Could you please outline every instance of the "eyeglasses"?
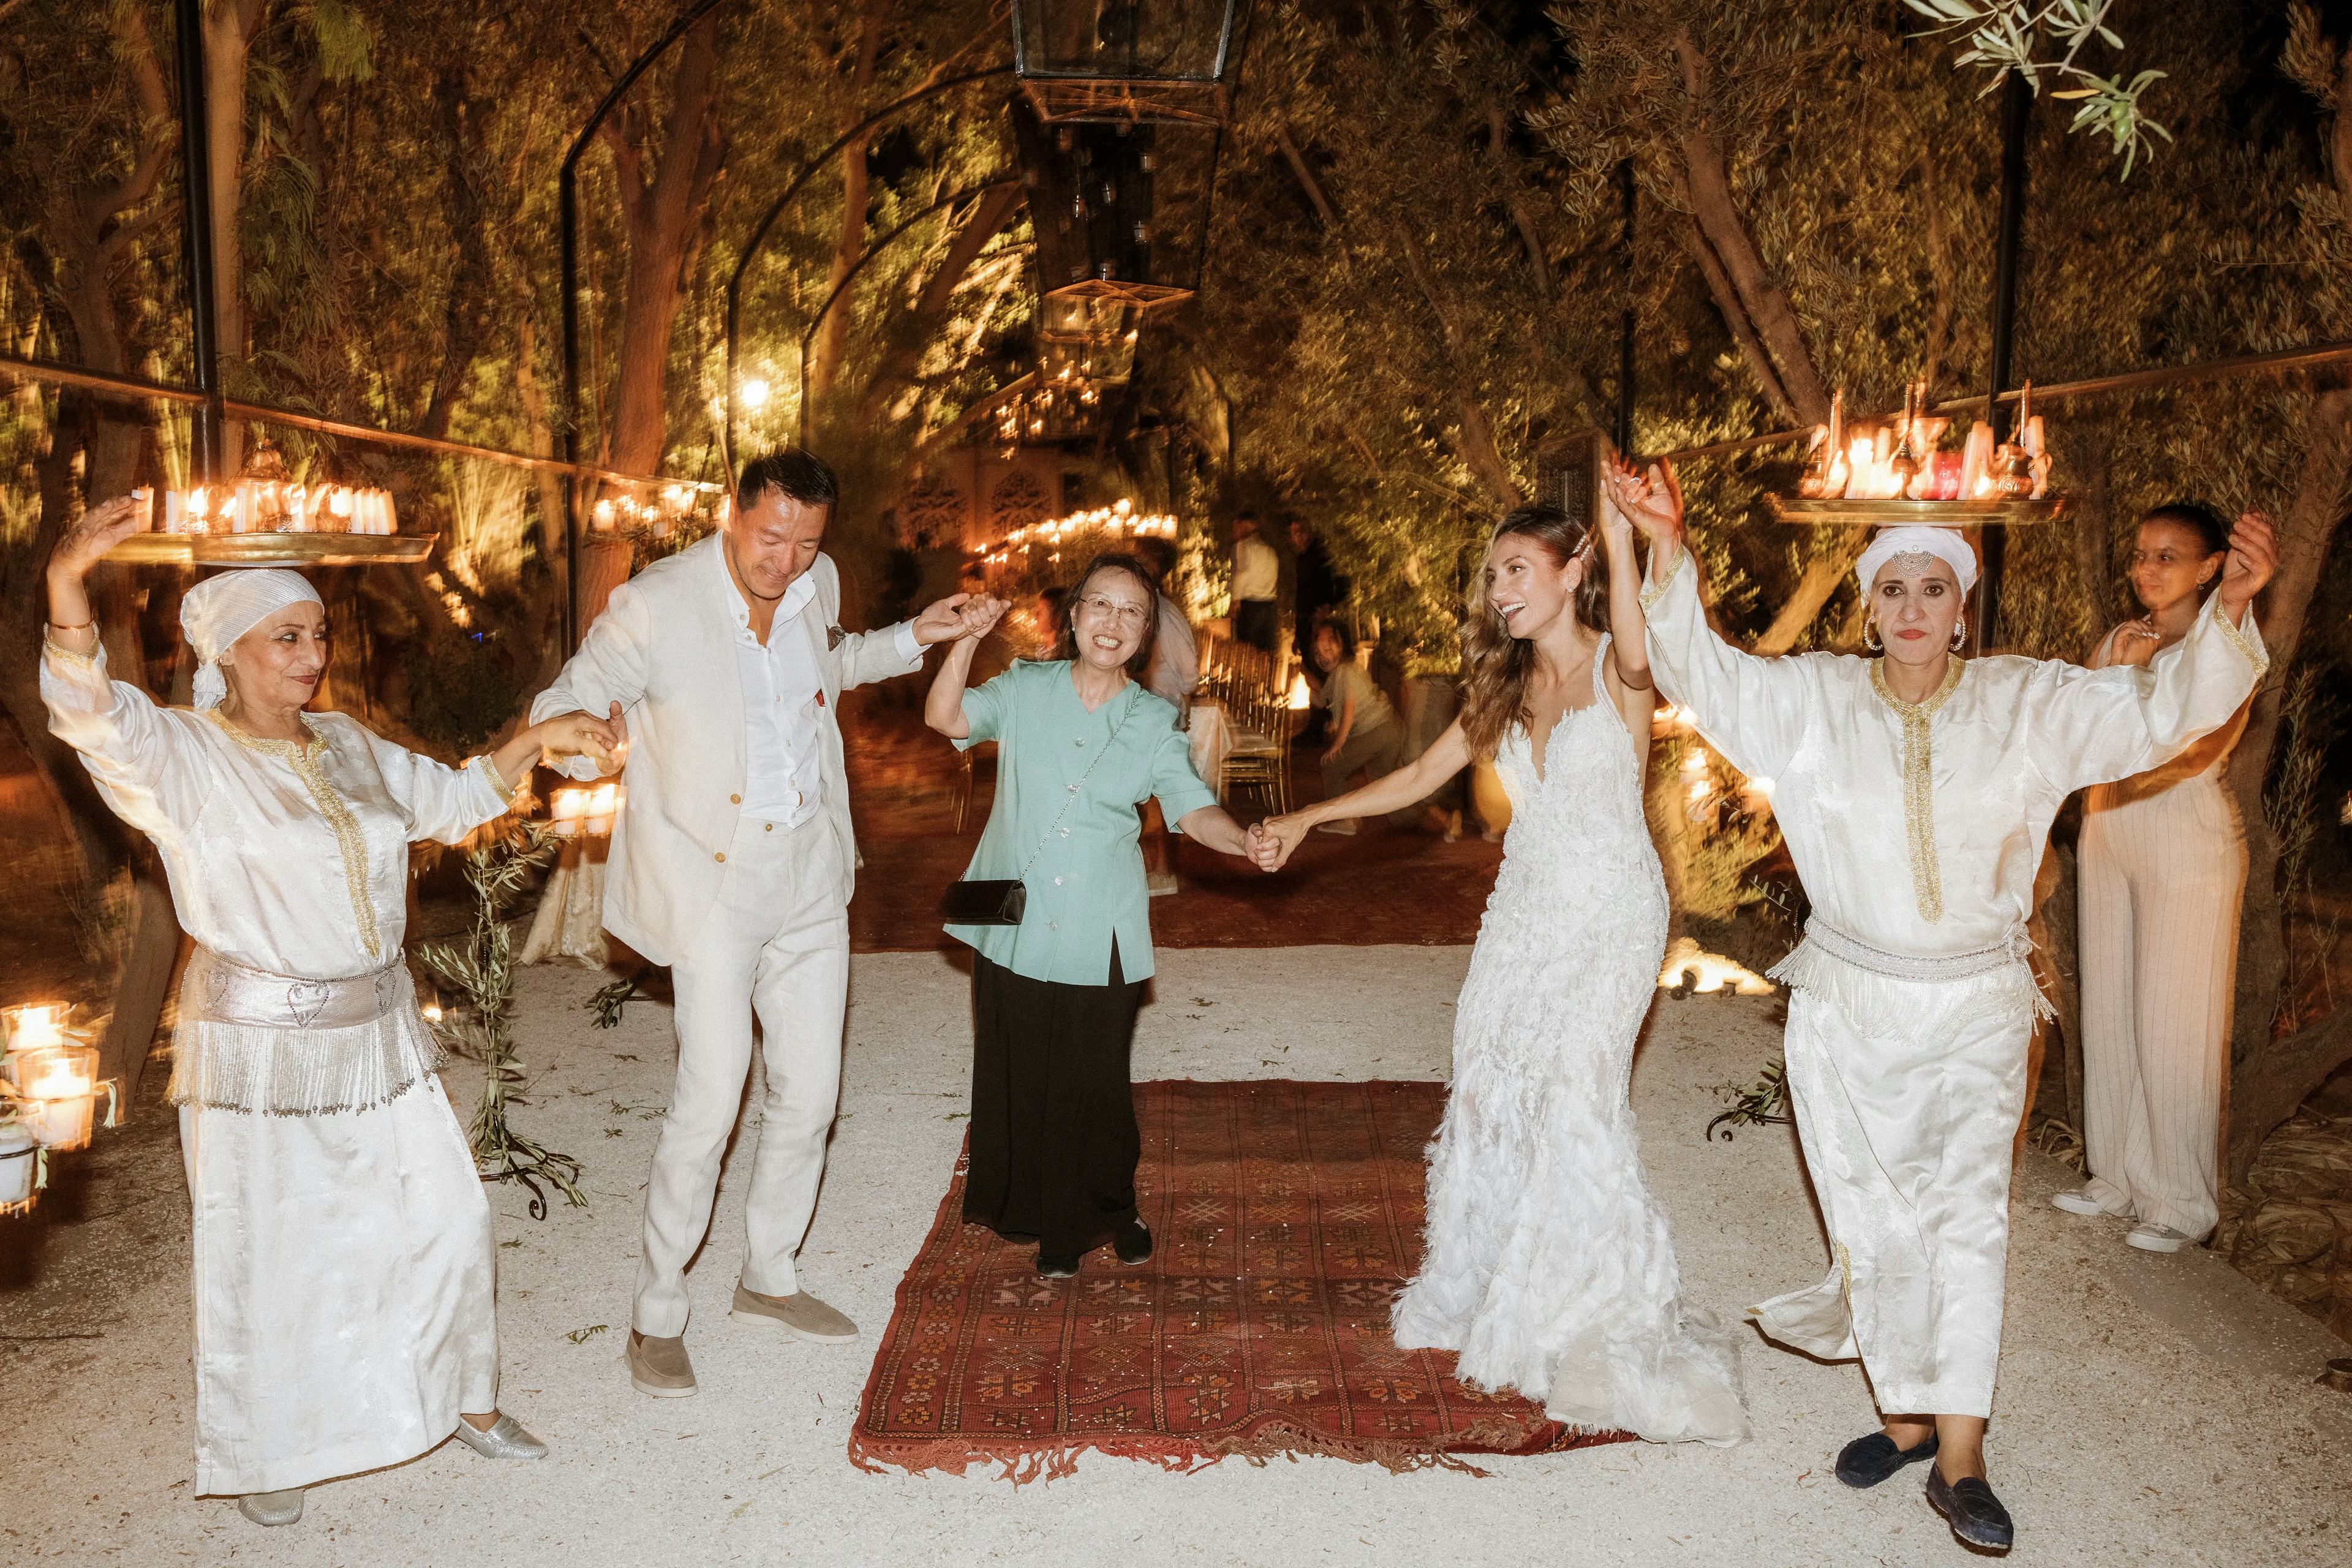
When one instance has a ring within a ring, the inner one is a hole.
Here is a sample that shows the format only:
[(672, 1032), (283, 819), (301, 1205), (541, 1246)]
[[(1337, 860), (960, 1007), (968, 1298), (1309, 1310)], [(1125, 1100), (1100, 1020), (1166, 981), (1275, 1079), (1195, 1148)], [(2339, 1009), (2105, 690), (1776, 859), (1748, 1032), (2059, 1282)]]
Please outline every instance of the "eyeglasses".
[(1151, 612), (1145, 606), (1117, 601), (1101, 595), (1091, 595), (1081, 597), (1080, 604), (1097, 616), (1108, 618), (1122, 626), (1139, 626), (1144, 623)]

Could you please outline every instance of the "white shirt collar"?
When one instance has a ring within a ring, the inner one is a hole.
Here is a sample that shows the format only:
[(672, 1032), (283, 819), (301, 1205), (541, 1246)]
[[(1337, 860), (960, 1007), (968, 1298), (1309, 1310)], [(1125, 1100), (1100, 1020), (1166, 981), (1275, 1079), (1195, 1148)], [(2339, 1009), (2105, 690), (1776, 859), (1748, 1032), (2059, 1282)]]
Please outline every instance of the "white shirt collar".
[[(740, 631), (751, 636), (751, 611), (747, 597), (736, 582), (725, 555), (725, 539), (719, 536), (713, 554), (728, 603)], [(794, 619), (814, 596), (817, 588), (814, 563), (788, 588), (780, 600), (772, 625), (772, 630)]]

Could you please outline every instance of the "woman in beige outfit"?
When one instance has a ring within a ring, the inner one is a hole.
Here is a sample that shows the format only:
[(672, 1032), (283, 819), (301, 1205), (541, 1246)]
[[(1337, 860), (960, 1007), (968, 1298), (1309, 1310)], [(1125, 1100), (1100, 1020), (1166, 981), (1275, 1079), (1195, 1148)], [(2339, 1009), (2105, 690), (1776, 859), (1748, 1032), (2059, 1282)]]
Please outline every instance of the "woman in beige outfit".
[[(2247, 720), (2243, 706), (2232, 720), (2163, 766), (2087, 791), (2080, 854), (2081, 990), (2089, 1184), (2053, 1197), (2068, 1213), (2137, 1219), (2125, 1239), (2143, 1250), (2170, 1252), (2204, 1238), (2218, 1223), (2218, 1147), (2240, 910), (2248, 862), (2242, 825), (2221, 773)], [(2189, 631), (2228, 555), (2229, 530), (2210, 509), (2175, 503), (2151, 512), (2139, 522), (2130, 579), (2147, 616), (2115, 627), (2093, 652), (2091, 666), (2144, 665)]]

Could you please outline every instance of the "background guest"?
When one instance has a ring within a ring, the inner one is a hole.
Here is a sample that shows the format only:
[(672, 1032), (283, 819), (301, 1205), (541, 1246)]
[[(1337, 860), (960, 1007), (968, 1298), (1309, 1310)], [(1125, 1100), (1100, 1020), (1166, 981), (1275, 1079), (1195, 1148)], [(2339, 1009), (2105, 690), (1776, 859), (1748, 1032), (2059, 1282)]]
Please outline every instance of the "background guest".
[[(2205, 1237), (2218, 1223), (2219, 1131), (2234, 981), (2238, 921), (2248, 863), (2243, 827), (2221, 773), (2247, 720), (2243, 705), (2231, 721), (2162, 766), (2087, 791), (2080, 847), (2081, 994), (2088, 1185), (2053, 1195), (2064, 1211), (2137, 1219), (2125, 1241), (2147, 1251), (2170, 1252)], [(2155, 510), (2138, 523), (2130, 581), (2147, 616), (2115, 627), (2093, 652), (2091, 668), (2145, 665), (2189, 636), (2229, 556), (2230, 531), (2212, 510), (2179, 502)]]
[[(1349, 592), (1349, 581), (1333, 571), (1324, 547), (1307, 521), (1295, 519), (1288, 524), (1288, 536), (1293, 554), (1294, 593), (1294, 646), (1298, 652), (1301, 668), (1311, 689), (1319, 690), (1323, 672), (1314, 656), (1316, 627), (1339, 612)], [(1307, 728), (1300, 740), (1310, 742), (1320, 741), (1326, 732), (1328, 710), (1318, 705), (1311, 709)]]
[[(1406, 761), (1403, 727), (1391, 702), (1355, 658), (1354, 639), (1343, 624), (1328, 621), (1314, 632), (1313, 658), (1324, 679), (1314, 701), (1329, 716), (1331, 739), (1320, 760), (1325, 798), (1335, 798), (1347, 791), (1350, 777), (1360, 771), (1369, 784), (1396, 770)], [(1391, 825), (1407, 827), (1422, 818), (1423, 807), (1412, 805), (1388, 814)], [(1334, 819), (1318, 825), (1318, 831), (1345, 836), (1357, 831), (1354, 819)]]
[(1223, 854), (1245, 855), (1250, 841), (1193, 771), (1172, 707), (1131, 679), (1148, 667), (1156, 616), (1151, 572), (1133, 556), (1107, 554), (1091, 563), (1067, 604), (1071, 658), (1021, 664), (975, 690), (965, 686), (973, 650), (1003, 610), (992, 602), (972, 615), (931, 688), (926, 721), (964, 749), (989, 739), (999, 742), (998, 793), (967, 879), (1020, 879), (1028, 892), (1019, 925), (948, 925), (949, 933), (974, 947), (974, 1058), (964, 1217), (1009, 1237), (1038, 1240), (1038, 1272), (1049, 1279), (1075, 1276), (1085, 1254), (1108, 1238), (1125, 1264), (1149, 1259), (1153, 1237), (1138, 1213), (1134, 1176), (1140, 1151), (1129, 1079), (1130, 1044), (1145, 983), (1154, 972), (1137, 804), (1150, 795), (1181, 830)]
[(1236, 639), (1268, 654), (1273, 652), (1280, 631), (1276, 598), (1279, 578), (1279, 559), (1273, 547), (1259, 536), (1259, 521), (1255, 512), (1246, 510), (1237, 513), (1232, 524), (1235, 542), (1232, 589), (1234, 634)]

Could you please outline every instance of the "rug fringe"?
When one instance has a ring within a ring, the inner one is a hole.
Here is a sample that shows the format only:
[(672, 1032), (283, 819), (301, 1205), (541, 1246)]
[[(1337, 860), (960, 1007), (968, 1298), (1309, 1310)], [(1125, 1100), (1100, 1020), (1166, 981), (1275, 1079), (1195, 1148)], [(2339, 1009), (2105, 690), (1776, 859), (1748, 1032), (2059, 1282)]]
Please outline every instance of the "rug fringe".
[(1259, 1422), (1243, 1433), (1191, 1443), (1137, 1434), (1069, 1435), (977, 1444), (968, 1437), (922, 1438), (872, 1437), (853, 1426), (846, 1454), (854, 1467), (868, 1474), (939, 1472), (963, 1477), (974, 1466), (999, 1466), (997, 1478), (1018, 1487), (1074, 1477), (1079, 1458), (1089, 1451), (1118, 1458), (1152, 1463), (1171, 1474), (1190, 1474), (1234, 1458), (1259, 1468), (1277, 1460), (1324, 1458), (1379, 1465), (1396, 1475), (1434, 1468), (1489, 1479), (1491, 1472), (1465, 1457), (1528, 1457), (1632, 1440), (1631, 1435), (1615, 1431), (1592, 1431), (1554, 1424), (1531, 1431), (1507, 1417), (1478, 1422), (1450, 1436), (1444, 1447), (1428, 1447), (1424, 1439), (1351, 1441), (1276, 1418)]

